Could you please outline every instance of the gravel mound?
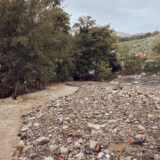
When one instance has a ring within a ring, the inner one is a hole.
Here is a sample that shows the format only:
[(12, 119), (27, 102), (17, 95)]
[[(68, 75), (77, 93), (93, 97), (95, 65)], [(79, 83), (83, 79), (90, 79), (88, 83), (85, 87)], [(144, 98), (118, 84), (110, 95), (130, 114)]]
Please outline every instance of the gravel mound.
[(87, 82), (78, 88), (80, 89), (75, 94), (58, 99), (49, 103), (44, 106), (40, 106), (27, 115), (23, 115), (23, 124), (18, 135), (21, 139), (13, 156), (14, 159), (29, 160), (97, 160), (95, 159), (104, 160), (160, 160), (160, 88), (155, 85), (144, 86), (139, 83), (130, 84), (123, 81), (115, 84), (116, 80), (110, 83)]

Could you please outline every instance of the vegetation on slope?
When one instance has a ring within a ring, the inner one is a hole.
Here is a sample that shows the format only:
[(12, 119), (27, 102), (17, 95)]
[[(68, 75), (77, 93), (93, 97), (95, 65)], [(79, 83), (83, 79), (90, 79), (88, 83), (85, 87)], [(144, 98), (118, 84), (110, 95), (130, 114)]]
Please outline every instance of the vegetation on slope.
[(132, 40), (124, 42), (119, 42), (118, 46), (119, 46), (117, 51), (119, 59), (121, 63), (122, 69), (123, 67), (123, 72), (121, 73), (130, 74), (134, 74), (142, 72), (158, 72), (160, 69), (160, 57), (159, 53), (160, 39), (160, 34), (157, 33), (159, 32), (155, 32), (152, 34), (153, 35), (146, 38), (141, 39), (137, 40)]
[(133, 40), (124, 42), (119, 42), (119, 48), (118, 53), (119, 55), (123, 55), (127, 54), (132, 55), (143, 53), (149, 56), (150, 55), (156, 54), (156, 53), (153, 49), (156, 45), (160, 43), (160, 34), (159, 34), (145, 38), (137, 40)]
[(69, 23), (69, 16), (61, 7), (61, 0), (0, 0), (0, 17), (1, 21), (0, 28), (0, 98), (12, 95), (14, 99), (19, 94), (29, 91), (32, 89), (39, 88), (51, 83), (67, 80), (70, 76), (74, 77), (78, 73), (77, 79), (85, 80), (90, 74), (90, 70), (93, 69), (95, 73), (93, 78), (99, 80), (110, 78), (107, 74), (111, 75), (117, 64), (117, 60), (115, 55), (111, 54), (115, 41), (111, 31), (109, 27), (87, 26), (83, 25), (84, 20), (89, 20), (85, 22), (89, 25), (90, 20), (94, 22), (94, 20), (88, 19), (86, 17), (80, 18), (80, 32), (73, 36), (69, 33), (70, 28)]
[(135, 40), (138, 40), (153, 36), (157, 35), (158, 33), (159, 35), (159, 31), (154, 31), (156, 32), (150, 33), (150, 32), (142, 34), (138, 34), (130, 36), (125, 36), (124, 38), (124, 36), (119, 38), (119, 42), (123, 42)]

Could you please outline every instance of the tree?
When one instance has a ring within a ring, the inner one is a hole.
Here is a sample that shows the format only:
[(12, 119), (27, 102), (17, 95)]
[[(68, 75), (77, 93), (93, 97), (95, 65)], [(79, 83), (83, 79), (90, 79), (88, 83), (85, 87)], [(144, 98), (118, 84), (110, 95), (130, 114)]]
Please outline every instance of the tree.
[(13, 94), (13, 97), (16, 98), (17, 94), (22, 92), (33, 87), (40, 87), (50, 82), (57, 81), (59, 73), (58, 74), (59, 62), (63, 67), (64, 60), (61, 54), (65, 54), (65, 50), (67, 47), (67, 42), (63, 42), (68, 40), (69, 32), (68, 34), (69, 26), (69, 16), (60, 8), (61, 0), (0, 0), (0, 17), (1, 21), (0, 28), (0, 81), (1, 97), (5, 97)]
[[(84, 80), (92, 78), (96, 79), (101, 80), (109, 78), (110, 75), (111, 77), (112, 70), (117, 64), (117, 60), (114, 51), (116, 47), (116, 39), (113, 34), (113, 30), (111, 30), (109, 25), (105, 26), (95, 26), (95, 22), (92, 18), (88, 16), (89, 17), (81, 17), (79, 18), (79, 22), (74, 25), (75, 28), (76, 26), (78, 31), (75, 37), (74, 51), (76, 70), (75, 75), (75, 79), (84, 79)], [(94, 72), (94, 76), (90, 74), (92, 72)]]

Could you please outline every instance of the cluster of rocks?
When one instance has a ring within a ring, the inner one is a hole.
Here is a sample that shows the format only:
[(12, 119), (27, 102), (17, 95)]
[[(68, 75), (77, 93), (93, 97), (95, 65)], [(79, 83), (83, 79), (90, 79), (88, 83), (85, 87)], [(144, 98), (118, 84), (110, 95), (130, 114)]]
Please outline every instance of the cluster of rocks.
[(143, 74), (137, 75), (123, 76), (119, 75), (117, 79), (115, 79), (110, 83), (116, 84), (121, 83), (134, 84), (138, 85), (137, 84), (143, 85), (154, 86), (160, 86), (160, 75), (156, 74), (150, 75), (145, 73), (141, 73)]
[(156, 86), (148, 86), (125, 84), (126, 83), (119, 84), (115, 84), (92, 82), (86, 82), (84, 85), (80, 86), (78, 91), (75, 94), (58, 99), (49, 103), (44, 106), (40, 106), (27, 115), (23, 115), (23, 125), (18, 135), (21, 139), (13, 156), (14, 159), (25, 160), (106, 160), (160, 160), (160, 89)]

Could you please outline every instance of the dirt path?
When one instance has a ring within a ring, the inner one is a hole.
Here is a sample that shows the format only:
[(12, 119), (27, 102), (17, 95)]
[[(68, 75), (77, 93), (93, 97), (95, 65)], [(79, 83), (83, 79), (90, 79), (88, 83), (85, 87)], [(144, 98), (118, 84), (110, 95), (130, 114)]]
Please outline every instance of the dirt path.
[(45, 104), (47, 102), (55, 99), (61, 97), (74, 93), (78, 88), (76, 87), (66, 86), (63, 84), (59, 84), (61, 85), (53, 86), (49, 87), (42, 91), (37, 92), (26, 95), (21, 96), (15, 101), (10, 98), (0, 100), (0, 160), (8, 160), (12, 159), (11, 157), (15, 149), (14, 147), (16, 146), (18, 141), (16, 137), (17, 137), (18, 130), (21, 124), (21, 115), (26, 114), (32, 110), (32, 107), (34, 107)]

